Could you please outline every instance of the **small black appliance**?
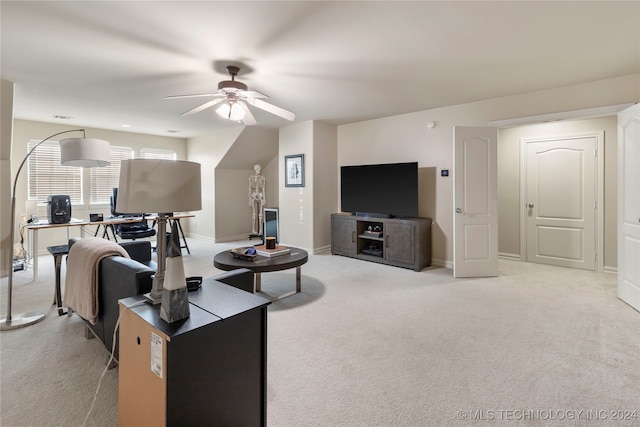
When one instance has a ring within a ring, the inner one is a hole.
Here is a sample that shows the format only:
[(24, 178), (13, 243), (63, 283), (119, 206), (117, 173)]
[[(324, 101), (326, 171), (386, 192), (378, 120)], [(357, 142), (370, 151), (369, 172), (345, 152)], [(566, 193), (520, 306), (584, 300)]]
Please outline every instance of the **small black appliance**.
[(72, 210), (70, 196), (66, 195), (49, 195), (47, 202), (47, 216), (49, 224), (63, 224), (71, 222), (71, 216)]

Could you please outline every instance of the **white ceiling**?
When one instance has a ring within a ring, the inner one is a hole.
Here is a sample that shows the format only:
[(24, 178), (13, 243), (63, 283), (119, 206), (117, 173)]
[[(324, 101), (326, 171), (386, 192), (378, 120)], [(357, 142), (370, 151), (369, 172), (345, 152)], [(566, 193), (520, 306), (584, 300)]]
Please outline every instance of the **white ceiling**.
[[(225, 126), (241, 126), (216, 117), (211, 109), (184, 118), (178, 115), (206, 101), (202, 98), (163, 100), (168, 95), (216, 92), (218, 81), (227, 79), (225, 65), (240, 62), (250, 69), (241, 70), (238, 80), (270, 96), (269, 102), (296, 113), (296, 121), (317, 120), (341, 124), (631, 74), (640, 72), (640, 2), (395, 2), (327, 2), (109, 1), (30, 2), (1, 0), (1, 78), (15, 82), (15, 118), (180, 137), (202, 135)], [(259, 126), (278, 127), (290, 122), (252, 108)], [(71, 120), (54, 119), (55, 115), (71, 116)]]

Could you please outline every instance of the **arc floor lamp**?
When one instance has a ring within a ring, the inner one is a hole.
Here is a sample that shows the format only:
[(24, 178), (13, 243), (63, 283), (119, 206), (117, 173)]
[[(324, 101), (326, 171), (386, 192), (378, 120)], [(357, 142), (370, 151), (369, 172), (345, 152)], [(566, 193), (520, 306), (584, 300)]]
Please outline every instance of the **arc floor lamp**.
[[(11, 207), (11, 224), (10, 235), (11, 253), (13, 254), (15, 232), (16, 187), (21, 170), (29, 157), (41, 144), (59, 135), (72, 132), (83, 132), (83, 138), (68, 138), (60, 141), (61, 159), (61, 165), (65, 166), (88, 167), (102, 167), (110, 165), (110, 146), (107, 141), (91, 138), (86, 138), (85, 129), (75, 129), (56, 133), (42, 140), (29, 151), (22, 161), (15, 176), (13, 185)], [(0, 319), (0, 330), (10, 330), (30, 325), (39, 322), (44, 318), (44, 314), (31, 312), (18, 314), (12, 314), (13, 259), (12, 255), (8, 277), (7, 300), (7, 313), (5, 318)]]

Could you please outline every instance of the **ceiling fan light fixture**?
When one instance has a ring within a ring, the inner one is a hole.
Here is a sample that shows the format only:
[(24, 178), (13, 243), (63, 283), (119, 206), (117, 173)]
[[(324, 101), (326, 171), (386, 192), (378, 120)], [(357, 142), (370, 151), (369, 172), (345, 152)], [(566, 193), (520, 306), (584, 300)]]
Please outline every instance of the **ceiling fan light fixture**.
[(239, 67), (235, 66), (227, 66), (227, 70), (232, 79), (218, 82), (218, 92), (188, 95), (177, 95), (165, 97), (165, 99), (201, 97), (213, 97), (215, 98), (206, 102), (181, 114), (181, 116), (186, 116), (191, 115), (212, 107), (217, 105), (216, 113), (225, 119), (239, 122), (242, 121), (246, 125), (253, 125), (257, 123), (247, 104), (290, 121), (295, 120), (295, 114), (291, 112), (271, 104), (262, 99), (269, 97), (258, 91), (252, 90), (250, 91), (244, 83), (236, 81), (235, 78), (239, 71)]
[(240, 105), (240, 102), (229, 101), (229, 102), (222, 103), (222, 105), (216, 109), (216, 113), (220, 116), (226, 119), (234, 121), (239, 121), (244, 118), (245, 112), (243, 105)]

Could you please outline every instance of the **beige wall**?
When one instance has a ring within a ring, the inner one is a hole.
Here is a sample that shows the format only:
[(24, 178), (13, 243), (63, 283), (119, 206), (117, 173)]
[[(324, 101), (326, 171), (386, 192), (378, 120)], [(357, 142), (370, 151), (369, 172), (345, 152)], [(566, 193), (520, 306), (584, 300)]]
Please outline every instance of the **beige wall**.
[[(124, 146), (133, 148), (135, 157), (139, 157), (140, 148), (158, 148), (172, 150), (176, 152), (178, 159), (185, 160), (187, 153), (186, 140), (181, 138), (157, 136), (101, 129), (85, 128), (87, 137), (97, 138), (106, 140), (113, 146)], [(12, 173), (16, 173), (20, 163), (27, 153), (27, 144), (30, 139), (40, 140), (58, 132), (81, 128), (83, 126), (73, 126), (21, 120), (14, 120), (13, 150), (12, 161)], [(85, 190), (85, 205), (72, 205), (72, 214), (73, 218), (88, 219), (90, 213), (102, 213), (106, 216), (110, 215), (110, 204), (90, 205), (88, 197), (90, 193), (90, 173), (85, 173), (83, 185)], [(38, 253), (46, 253), (46, 246), (62, 244), (67, 241), (67, 227), (50, 229), (39, 232)], [(27, 174), (24, 168), (20, 175), (16, 191), (16, 221), (20, 221), (26, 212), (27, 184)], [(75, 237), (80, 236), (80, 227), (68, 227), (69, 237)], [(42, 218), (47, 218), (46, 206), (40, 205), (38, 209), (38, 215)], [(81, 136), (81, 133), (70, 133), (66, 135), (61, 135), (59, 139), (70, 137)], [(185, 232), (189, 232), (189, 221), (184, 221), (183, 226)]]
[[(263, 159), (263, 172), (267, 178), (267, 206), (279, 206), (282, 243), (320, 251), (330, 243), (329, 213), (339, 210), (339, 165), (418, 161), (420, 170), (420, 216), (434, 219), (432, 234), (434, 264), (451, 266), (452, 260), (452, 177), (440, 177), (441, 169), (452, 169), (452, 144), (453, 126), (485, 126), (491, 121), (640, 101), (640, 74), (623, 77), (424, 111), (338, 126), (310, 121), (288, 125), (275, 132), (254, 128), (248, 133), (242, 127), (222, 129), (218, 132), (188, 140), (87, 128), (87, 136), (105, 139), (116, 145), (175, 149), (179, 158), (202, 163), (203, 208), (194, 219), (186, 222), (185, 231), (196, 237), (215, 240), (217, 233), (232, 235), (241, 222), (250, 224), (246, 218), (234, 223), (236, 216), (225, 212), (232, 198), (238, 205), (236, 213), (242, 204), (250, 212), (247, 201), (243, 200), (247, 190), (247, 177), (252, 171), (253, 159), (246, 167), (229, 167), (231, 171), (218, 177), (214, 171), (222, 160), (229, 161), (228, 153), (239, 139), (247, 144), (259, 144), (263, 141), (276, 141), (277, 155)], [(26, 144), (29, 139), (40, 139), (60, 131), (76, 128), (72, 126), (16, 120), (14, 124), (14, 159), (22, 159), (26, 153)], [(284, 187), (284, 156), (290, 154), (305, 154), (305, 188), (290, 188)], [(609, 232), (614, 226), (615, 193), (605, 189), (605, 266), (615, 266), (615, 246)], [(513, 180), (501, 184), (501, 199), (506, 209), (500, 217), (511, 216), (509, 200), (513, 197)], [(108, 206), (74, 206), (74, 217), (88, 217), (89, 211), (108, 210)], [(40, 249), (67, 239), (63, 232), (59, 235), (53, 232), (41, 239)], [(500, 252), (515, 253), (516, 241), (502, 235), (508, 232), (501, 232)], [(23, 211), (26, 194), (26, 174), (18, 185), (18, 212)], [(512, 146), (501, 144), (501, 161), (511, 164), (515, 154)], [(611, 143), (606, 145), (605, 169), (607, 174), (615, 167), (615, 156), (611, 155)], [(2, 148), (3, 157), (8, 143), (3, 133)], [(512, 231), (513, 223), (505, 223), (500, 226)], [(2, 236), (9, 234), (3, 219)], [(426, 128), (429, 121), (437, 123), (433, 129)], [(6, 171), (3, 162), (2, 175), (4, 187)], [(10, 202), (3, 194), (2, 205)], [(505, 168), (500, 174), (514, 174)], [(40, 215), (47, 215), (42, 208)]]
[(262, 173), (265, 177), (266, 195), (266, 207), (274, 208), (279, 206), (279, 165), (278, 156), (277, 153), (267, 164), (262, 166)]
[[(279, 213), (281, 240), (283, 244), (301, 247), (313, 253), (329, 251), (331, 242), (330, 217), (337, 209), (337, 127), (333, 125), (316, 121), (309, 121), (280, 128), (279, 164), (281, 173), (279, 179)], [(284, 159), (286, 155), (304, 154), (304, 187), (285, 187)]]
[[(246, 239), (251, 231), (251, 208), (248, 202), (248, 178), (253, 172), (253, 164), (257, 162), (262, 165), (262, 172), (266, 180), (266, 207), (278, 207), (282, 243), (302, 247), (311, 251), (328, 250), (330, 243), (330, 214), (336, 210), (336, 149), (337, 143), (336, 126), (310, 121), (284, 127), (278, 132), (256, 128), (246, 128), (229, 146), (230, 140), (223, 144), (227, 151), (214, 169), (214, 206), (215, 228), (212, 235), (198, 233), (199, 237), (212, 238), (216, 241), (230, 241)], [(305, 188), (291, 188), (284, 186), (284, 156), (291, 154), (305, 154)], [(206, 143), (202, 145), (203, 137), (189, 142), (190, 157), (207, 148)], [(197, 215), (197, 222), (205, 221), (204, 210)], [(275, 149), (271, 150), (271, 144), (275, 142)]]
[(0, 276), (3, 277), (9, 273), (11, 267), (12, 253), (12, 244), (10, 236), (11, 218), (10, 220), (11, 206), (11, 191), (12, 179), (11, 156), (11, 148), (13, 128), (13, 115), (14, 83), (3, 79), (0, 83)]
[(251, 219), (252, 211), (248, 201), (249, 176), (254, 173), (253, 167), (256, 163), (260, 165), (267, 184), (267, 206), (278, 206), (278, 178), (276, 161), (278, 148), (278, 134), (276, 130), (239, 126), (220, 130), (216, 133), (189, 139), (188, 144), (188, 152), (189, 160), (200, 162), (203, 166), (203, 209), (196, 214), (190, 234), (201, 239), (221, 242), (248, 238), (251, 232)]
[[(255, 173), (253, 169), (231, 169), (215, 168), (215, 180), (216, 215), (217, 221), (216, 226), (215, 241), (220, 242), (226, 241), (245, 240), (250, 236), (252, 229), (252, 208), (249, 202), (249, 177)], [(277, 207), (278, 201), (278, 194), (277, 155), (262, 170), (262, 174), (265, 178), (266, 194), (267, 207)]]
[(253, 174), (253, 170), (243, 169), (238, 170), (232, 169), (223, 169), (217, 168), (215, 171), (215, 179), (216, 185), (215, 189), (216, 205), (216, 231), (215, 240), (219, 242), (236, 240), (247, 239), (251, 233), (251, 220), (252, 210), (249, 204), (248, 190), (249, 186), (249, 176)]
[(545, 123), (501, 130), (499, 136), (498, 164), (499, 198), (499, 251), (506, 256), (519, 257), (520, 253), (520, 149), (521, 139), (527, 138), (567, 136), (583, 134), (593, 134), (604, 130), (604, 199), (602, 204), (604, 211), (604, 269), (615, 269), (617, 265), (617, 149), (617, 116), (594, 119)]
[(331, 240), (331, 226), (330, 215), (337, 211), (338, 178), (337, 155), (337, 126), (331, 125), (317, 121), (313, 123), (314, 129), (313, 154), (313, 168), (314, 202), (313, 217), (314, 235), (312, 248), (315, 253), (330, 250)]
[[(640, 75), (635, 74), (617, 78), (536, 92), (435, 109), (338, 126), (338, 166), (356, 164), (418, 161), (420, 169), (427, 168), (427, 188), (420, 188), (419, 215), (431, 217), (435, 222), (432, 230), (433, 264), (451, 266), (453, 259), (453, 182), (452, 177), (440, 177), (440, 169), (452, 170), (453, 158), (453, 126), (487, 126), (489, 122), (499, 120), (633, 102), (640, 101)], [(430, 121), (436, 122), (435, 128), (429, 130), (426, 125)], [(609, 252), (606, 257), (608, 264), (613, 263)], [(613, 199), (606, 198), (605, 203)]]
[(313, 212), (314, 206), (313, 199), (314, 189), (313, 140), (313, 121), (308, 121), (285, 126), (280, 129), (279, 142), (279, 156), (280, 171), (284, 171), (285, 166), (284, 159), (286, 155), (304, 154), (304, 187), (285, 187), (285, 179), (284, 172), (279, 174), (279, 221), (281, 234), (280, 239), (282, 244), (300, 247), (309, 250), (313, 250)]
[(242, 131), (241, 127), (233, 128), (222, 129), (216, 133), (189, 139), (188, 144), (188, 160), (201, 163), (202, 185), (202, 209), (194, 214), (197, 216), (191, 222), (190, 234), (201, 239), (215, 241), (215, 234), (217, 217), (216, 214), (216, 205), (215, 188), (216, 184), (215, 169), (221, 160), (236, 140)]

